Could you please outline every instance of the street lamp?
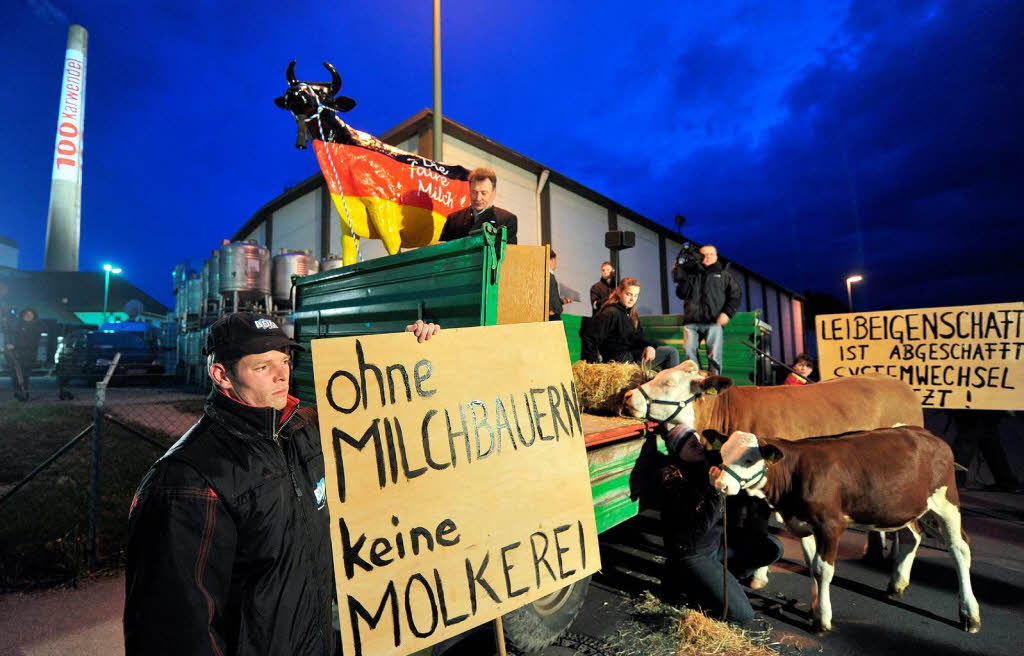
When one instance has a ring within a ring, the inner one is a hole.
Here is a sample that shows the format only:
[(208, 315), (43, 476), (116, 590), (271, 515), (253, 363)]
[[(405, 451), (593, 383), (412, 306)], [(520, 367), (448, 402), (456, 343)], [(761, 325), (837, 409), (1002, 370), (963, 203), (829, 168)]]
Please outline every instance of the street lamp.
[(104, 264), (103, 269), (105, 272), (104, 299), (103, 306), (103, 323), (107, 323), (107, 312), (108, 302), (109, 282), (111, 273), (116, 274), (120, 274), (123, 270), (118, 267), (114, 267), (110, 264)]
[(852, 313), (852, 284), (855, 283), (860, 282), (864, 279), (862, 275), (856, 274), (858, 275), (853, 275), (846, 278), (846, 285), (848, 296), (848, 308)]

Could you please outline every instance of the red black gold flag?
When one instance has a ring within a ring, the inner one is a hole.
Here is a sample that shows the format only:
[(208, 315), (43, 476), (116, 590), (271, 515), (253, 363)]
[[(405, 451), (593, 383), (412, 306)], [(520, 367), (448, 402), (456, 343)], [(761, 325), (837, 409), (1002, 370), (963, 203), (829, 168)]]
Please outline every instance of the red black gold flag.
[(469, 205), (468, 171), (463, 167), (444, 164), (404, 151), (384, 143), (370, 135), (347, 126), (338, 119), (341, 129), (334, 131), (335, 143), (313, 139), (314, 149), (333, 201), (341, 219), (344, 264), (354, 263), (357, 258), (357, 243), (352, 236), (382, 240), (389, 254), (397, 253), (401, 247), (419, 247), (436, 243), (448, 214)]

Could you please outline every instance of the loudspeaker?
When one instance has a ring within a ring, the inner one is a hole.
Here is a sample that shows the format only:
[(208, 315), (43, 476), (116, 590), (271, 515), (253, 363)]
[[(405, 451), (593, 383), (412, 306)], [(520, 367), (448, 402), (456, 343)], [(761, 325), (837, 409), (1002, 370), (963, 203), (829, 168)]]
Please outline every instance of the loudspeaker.
[(631, 231), (608, 231), (605, 235), (605, 247), (611, 250), (621, 250), (634, 247), (636, 242), (635, 233)]

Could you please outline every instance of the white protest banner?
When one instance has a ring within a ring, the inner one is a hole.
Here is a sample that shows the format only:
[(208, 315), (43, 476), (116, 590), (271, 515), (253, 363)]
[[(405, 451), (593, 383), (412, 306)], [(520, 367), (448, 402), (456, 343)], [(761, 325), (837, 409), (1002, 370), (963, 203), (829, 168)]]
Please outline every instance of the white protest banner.
[(864, 374), (882, 374), (903, 380), (919, 393), (924, 407), (1024, 410), (1024, 303), (982, 305), (823, 315), (817, 317), (817, 342), (822, 379)]
[(445, 329), (424, 344), (408, 333), (312, 340), (312, 352), (325, 465), (342, 639), (345, 655), (408, 654), (485, 622), (568, 585), (601, 568), (583, 432), (563, 328), (558, 321), (477, 328)]

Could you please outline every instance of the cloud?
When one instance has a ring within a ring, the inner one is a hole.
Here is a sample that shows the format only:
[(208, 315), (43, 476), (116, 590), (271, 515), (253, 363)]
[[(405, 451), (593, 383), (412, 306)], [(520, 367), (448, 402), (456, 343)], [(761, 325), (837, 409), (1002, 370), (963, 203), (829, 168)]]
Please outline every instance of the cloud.
[(65, 13), (55, 6), (48, 0), (28, 0), (28, 5), (36, 16), (42, 20), (51, 24), (66, 25), (71, 23)]

